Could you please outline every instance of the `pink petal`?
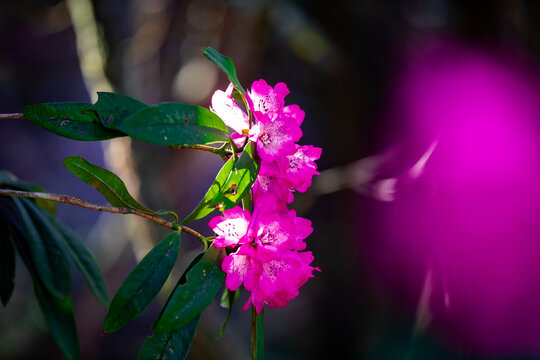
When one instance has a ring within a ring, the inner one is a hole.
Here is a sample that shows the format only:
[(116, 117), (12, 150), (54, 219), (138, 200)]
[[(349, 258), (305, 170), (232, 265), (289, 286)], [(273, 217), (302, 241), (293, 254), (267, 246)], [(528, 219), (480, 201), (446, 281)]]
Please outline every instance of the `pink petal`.
[(249, 129), (247, 114), (240, 108), (232, 97), (233, 86), (230, 84), (225, 93), (220, 90), (215, 91), (212, 97), (212, 104), (210, 109), (222, 119), (227, 126), (235, 130), (236, 132), (241, 134), (243, 129)]

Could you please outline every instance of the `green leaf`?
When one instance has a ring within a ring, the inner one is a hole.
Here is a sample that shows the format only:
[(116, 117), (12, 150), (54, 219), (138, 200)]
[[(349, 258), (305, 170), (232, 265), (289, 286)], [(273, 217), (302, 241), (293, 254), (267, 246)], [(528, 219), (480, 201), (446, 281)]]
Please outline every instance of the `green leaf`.
[(129, 208), (152, 214), (158, 214), (140, 204), (131, 196), (122, 180), (116, 175), (108, 170), (93, 164), (79, 156), (71, 156), (63, 160), (64, 164), (68, 170), (74, 174), (82, 180), (98, 190), (112, 206)]
[(104, 127), (117, 130), (118, 124), (122, 123), (124, 119), (141, 109), (149, 106), (137, 100), (125, 95), (107, 92), (98, 92), (98, 101), (88, 109), (96, 111)]
[(259, 163), (253, 158), (253, 148), (254, 144), (250, 142), (245, 148), (235, 165), (227, 180), (219, 193), (214, 199), (210, 205), (212, 207), (217, 207), (221, 210), (226, 210), (232, 208), (237, 205), (242, 198), (251, 188), (257, 177), (259, 170)]
[(33, 256), (27, 242), (23, 241), (21, 237), (14, 237), (14, 243), (16, 248), (31, 276), (35, 296), (46, 324), (52, 336), (66, 358), (71, 359), (79, 359), (79, 345), (72, 304), (70, 299), (61, 300), (50, 294), (47, 287), (43, 284), (39, 275), (39, 269), (33, 260)]
[(176, 287), (168, 301), (162, 313), (154, 325), (153, 328), (154, 333), (165, 333), (173, 331), (184, 326), (197, 316), (210, 304), (217, 294), (226, 276), (220, 267), (220, 263), (224, 254), (223, 249), (218, 249), (211, 246), (200, 260), (191, 268), (187, 274), (185, 284)]
[(180, 243), (180, 234), (176, 231), (167, 236), (150, 251), (139, 263), (123, 282), (113, 299), (108, 313), (104, 322), (104, 330), (109, 333), (117, 330), (127, 324), (139, 315), (150, 303), (155, 298), (165, 282), (171, 271), (178, 255)]
[(200, 219), (206, 216), (212, 212), (215, 208), (211, 206), (216, 196), (222, 191), (225, 184), (230, 175), (235, 163), (233, 158), (231, 157), (224, 165), (219, 172), (215, 179), (213, 183), (201, 201), (191, 214), (190, 214), (180, 223), (184, 224)]
[(234, 86), (242, 95), (246, 94), (237, 77), (236, 70), (233, 61), (228, 57), (223, 55), (211, 47), (207, 47), (202, 50), (202, 54), (215, 64), (226, 74), (230, 81)]
[(264, 308), (262, 309), (260, 314), (257, 315), (255, 308), (252, 305), (252, 325), (251, 334), (252, 338), (251, 343), (252, 360), (264, 360), (264, 328), (263, 324), (264, 314)]
[(40, 208), (31, 201), (27, 199), (13, 198), (23, 223), (25, 240), (28, 245), (31, 256), (30, 260), (35, 266), (39, 277), (48, 291), (53, 295), (59, 299), (64, 299), (68, 296), (71, 285), (70, 266), (68, 258), (59, 244), (61, 236), (57, 230), (49, 222)]
[(7, 305), (12, 294), (15, 286), (14, 280), (15, 276), (15, 251), (11, 240), (12, 234), (7, 221), (4, 216), (0, 216), (0, 299), (3, 305)]
[(75, 232), (52, 215), (48, 215), (49, 220), (61, 234), (63, 243), (86, 280), (89, 287), (98, 300), (105, 308), (109, 307), (108, 293), (107, 288), (94, 256), (85, 245)]
[(154, 144), (171, 146), (178, 145), (190, 145), (207, 144), (219, 142), (226, 142), (229, 140), (227, 127), (219, 117), (209, 110), (198, 106), (178, 103), (163, 103), (156, 105), (144, 108), (125, 119), (116, 127), (121, 131), (136, 139)]
[(147, 338), (144, 343), (139, 355), (138, 360), (152, 360), (156, 359), (165, 360), (182, 360), (186, 358), (192, 343), (199, 321), (199, 316), (197, 316), (184, 326), (172, 332), (157, 334)]
[(25, 118), (39, 126), (49, 131), (61, 136), (76, 140), (89, 141), (99, 141), (109, 139), (125, 135), (119, 132), (105, 128), (101, 123), (97, 114), (93, 111), (88, 109), (91, 104), (83, 103), (43, 103), (45, 104), (28, 105), (23, 108)]
[(216, 338), (220, 339), (224, 333), (232, 312), (232, 306), (238, 299), (242, 290), (242, 287), (240, 287), (234, 291), (225, 288), (222, 295), (220, 302), (220, 306), (221, 306), (227, 309), (227, 313), (226, 318)]
[(73, 307), (70, 297), (63, 300), (56, 299), (50, 295), (39, 281), (39, 279), (35, 279), (33, 282), (34, 293), (48, 328), (51, 334), (64, 355), (68, 359), (79, 359), (79, 344), (73, 311)]
[[(15, 175), (7, 171), (0, 170), (0, 188), (6, 188), (23, 191), (34, 192), (45, 192), (42, 188), (37, 185), (18, 179)], [(43, 208), (52, 214), (54, 214), (56, 210), (56, 203), (52, 201), (41, 199), (33, 199), (34, 202), (39, 206)]]

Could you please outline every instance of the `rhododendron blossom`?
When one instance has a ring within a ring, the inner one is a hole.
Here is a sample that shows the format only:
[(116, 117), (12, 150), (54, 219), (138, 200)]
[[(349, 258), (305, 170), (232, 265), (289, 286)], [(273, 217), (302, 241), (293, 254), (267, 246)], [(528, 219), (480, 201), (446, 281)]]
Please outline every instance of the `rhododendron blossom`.
[(218, 236), (214, 240), (214, 246), (219, 247), (234, 246), (243, 243), (248, 242), (246, 238), (248, 228), (251, 217), (249, 211), (243, 210), (239, 207), (236, 207), (223, 213), (223, 216), (219, 216), (214, 218), (210, 221), (209, 225)]
[(257, 143), (257, 150), (261, 158), (266, 161), (271, 161), (277, 158), (292, 154), (295, 150), (295, 142), (301, 138), (302, 133), (296, 119), (288, 115), (283, 114), (272, 120), (268, 115), (261, 116), (259, 121), (252, 128), (249, 133), (250, 140)]
[(235, 130), (237, 133), (242, 134), (242, 129), (248, 129), (249, 127), (247, 114), (238, 106), (232, 96), (234, 89), (232, 82), (224, 92), (220, 90), (215, 91), (212, 97), (212, 104), (210, 109), (220, 117), (227, 126)]
[(314, 270), (321, 271), (309, 265), (313, 260), (312, 252), (299, 252), (289, 251), (278, 256), (268, 257), (267, 261), (262, 261), (262, 271), (256, 288), (253, 289), (250, 297), (244, 308), (245, 311), (252, 303), (259, 314), (265, 304), (271, 307), (282, 307), (287, 305), (289, 301), (298, 295), (298, 290), (313, 274)]
[(285, 84), (281, 82), (276, 84), (274, 88), (267, 84), (265, 80), (261, 79), (252, 84), (251, 90), (247, 92), (250, 104), (250, 107), (256, 117), (262, 114), (269, 114), (272, 119), (281, 112), (284, 106), (284, 98), (290, 92)]
[(312, 176), (317, 174), (315, 161), (321, 156), (321, 149), (310, 145), (304, 146), (296, 144), (302, 136), (300, 128), (306, 113), (297, 105), (285, 105), (285, 97), (290, 93), (285, 83), (279, 83), (273, 88), (262, 79), (254, 82), (245, 95), (253, 121), (249, 124), (249, 117), (238, 105), (232, 97), (234, 89), (231, 83), (225, 92), (218, 90), (213, 95), (211, 109), (230, 127), (237, 132), (231, 136), (237, 145), (245, 141), (245, 136), (256, 145), (256, 153), (260, 161), (260, 169), (252, 189), (253, 213), (236, 206), (211, 219), (209, 225), (217, 235), (213, 242), (215, 247), (227, 247), (231, 251), (224, 259), (221, 266), (226, 275), (226, 287), (230, 290), (237, 290), (241, 285), (251, 293), (244, 310), (253, 305), (259, 314), (265, 304), (270, 307), (282, 307), (299, 294), (298, 290), (318, 269), (310, 265), (313, 260), (312, 252), (304, 251), (306, 247), (305, 239), (313, 232), (310, 220), (296, 216), (296, 211), (287, 209), (287, 205), (293, 201), (293, 191), (306, 191), (311, 184)]
[(322, 151), (322, 149), (310, 145), (304, 146), (296, 145), (296, 151), (292, 154), (287, 156), (286, 159), (279, 159), (281, 160), (278, 164), (284, 177), (291, 187), (300, 192), (305, 192), (311, 185), (311, 180), (313, 175), (317, 175), (319, 174), (316, 170), (315, 160), (319, 159)]

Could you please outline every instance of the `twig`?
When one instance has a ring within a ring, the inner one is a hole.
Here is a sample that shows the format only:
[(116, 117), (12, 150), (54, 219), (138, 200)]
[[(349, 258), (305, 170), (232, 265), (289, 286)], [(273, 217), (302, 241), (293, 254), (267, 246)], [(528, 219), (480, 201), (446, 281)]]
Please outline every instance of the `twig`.
[(24, 114), (22, 113), (11, 113), (7, 114), (0, 114), (0, 119), (4, 120), (7, 119), (25, 119)]
[(223, 147), (219, 148), (203, 145), (171, 145), (170, 148), (177, 149), (194, 149), (206, 151), (222, 156), (231, 154), (230, 152), (225, 150)]
[(8, 196), (30, 198), (47, 200), (61, 203), (65, 203), (85, 208), (96, 211), (106, 212), (120, 214), (131, 214), (142, 217), (172, 230), (181, 230), (195, 237), (206, 245), (205, 237), (196, 231), (188, 227), (170, 222), (151, 214), (129, 208), (125, 208), (94, 204), (84, 201), (77, 197), (62, 194), (58, 194), (35, 192), (29, 192), (6, 189), (0, 189), (0, 196)]

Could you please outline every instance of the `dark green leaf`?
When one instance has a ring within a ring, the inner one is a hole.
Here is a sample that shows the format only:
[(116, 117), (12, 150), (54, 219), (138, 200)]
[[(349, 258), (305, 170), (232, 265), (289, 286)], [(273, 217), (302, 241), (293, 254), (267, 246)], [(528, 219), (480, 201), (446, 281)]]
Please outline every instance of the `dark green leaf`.
[(9, 230), (17, 230), (20, 234), (22, 236), (24, 232), (22, 220), (18, 211), (17, 207), (14, 202), (12, 197), (0, 197), (0, 218), (4, 218), (4, 224), (8, 223), (7, 224)]
[(50, 295), (39, 281), (39, 279), (34, 279), (33, 284), (34, 292), (47, 326), (51, 334), (64, 355), (68, 359), (79, 359), (79, 346), (76, 326), (73, 311), (72, 303), (70, 297), (63, 300), (56, 299)]
[(219, 117), (209, 110), (198, 106), (178, 103), (163, 103), (142, 109), (125, 119), (122, 123), (118, 124), (118, 129), (136, 139), (147, 142), (160, 145), (190, 145), (207, 144), (219, 142), (226, 142), (229, 140), (227, 127)]
[(186, 280), (185, 284), (176, 287), (168, 301), (162, 313), (154, 325), (153, 328), (154, 333), (165, 333), (173, 331), (184, 326), (197, 316), (210, 304), (217, 294), (224, 280), (225, 276), (220, 267), (220, 263), (224, 254), (223, 249), (216, 249), (212, 245), (198, 263), (192, 267), (187, 274)]
[[(45, 192), (42, 188), (37, 185), (18, 179), (15, 175), (7, 171), (0, 170), (0, 188), (6, 188), (23, 191), (34, 192)], [(34, 199), (33, 201), (39, 206), (43, 208), (52, 214), (54, 214), (56, 210), (56, 203), (52, 201), (40, 199)]]
[(31, 256), (30, 260), (36, 266), (37, 274), (48, 291), (59, 299), (64, 299), (68, 296), (71, 284), (70, 269), (69, 260), (59, 244), (61, 236), (57, 230), (50, 223), (41, 209), (31, 201), (27, 199), (13, 198), (18, 210), (23, 223), (25, 240), (28, 245)]
[(13, 292), (15, 284), (14, 282), (15, 274), (15, 252), (11, 241), (12, 233), (8, 223), (4, 216), (0, 216), (0, 299), (3, 305), (6, 306)]
[(232, 312), (232, 306), (238, 299), (242, 290), (242, 287), (240, 287), (234, 291), (225, 288), (222, 295), (220, 302), (220, 306), (227, 308), (227, 313), (226, 318), (217, 336), (218, 340), (224, 333)]
[(241, 199), (251, 188), (257, 177), (259, 169), (259, 164), (253, 157), (253, 143), (248, 143), (238, 160), (219, 194), (214, 199), (210, 206), (217, 207), (221, 210), (224, 210), (232, 208), (237, 205)]
[(163, 360), (182, 360), (186, 358), (192, 343), (199, 321), (199, 316), (197, 316), (184, 326), (172, 332), (157, 334), (147, 338), (144, 343), (139, 355), (138, 360), (152, 360), (156, 359)]
[(215, 64), (226, 74), (230, 81), (239, 92), (245, 95), (245, 91), (241, 85), (237, 77), (236, 70), (233, 61), (228, 57), (223, 55), (211, 47), (203, 48), (202, 54)]
[(252, 360), (264, 360), (264, 328), (263, 324), (264, 314), (264, 308), (262, 309), (260, 314), (258, 316), (255, 309), (252, 305), (252, 324), (251, 335), (252, 337), (251, 342), (252, 350)]
[(190, 222), (204, 217), (211, 213), (215, 208), (211, 206), (213, 203), (213, 201), (218, 194), (223, 191), (223, 187), (226, 181), (229, 177), (235, 163), (233, 158), (230, 158), (224, 165), (219, 172), (211, 186), (201, 201), (192, 213), (187, 216), (182, 222), (183, 225)]
[(23, 108), (25, 118), (46, 130), (65, 137), (76, 140), (89, 141), (99, 141), (109, 139), (125, 135), (119, 132), (105, 128), (101, 123), (97, 115), (94, 111), (88, 109), (91, 104), (83, 103), (43, 103), (45, 104), (28, 105)]
[(244, 287), (239, 287), (237, 290), (233, 291), (226, 288), (223, 290), (220, 301), (220, 306), (227, 309), (231, 307), (238, 299), (240, 295), (243, 288)]
[(103, 125), (108, 128), (113, 129), (117, 129), (118, 124), (122, 123), (123, 120), (132, 114), (143, 108), (149, 106), (137, 100), (125, 95), (107, 92), (98, 92), (98, 99), (96, 103), (89, 108), (90, 109), (96, 111)]
[(71, 299), (60, 300), (50, 294), (48, 290), (41, 281), (41, 277), (38, 275), (39, 269), (36, 265), (31, 252), (26, 241), (19, 237), (14, 237), (14, 242), (18, 252), (29, 272), (31, 276), (35, 296), (47, 326), (52, 336), (66, 358), (71, 359), (79, 359), (79, 345), (72, 304)]
[(135, 318), (146, 308), (159, 292), (165, 282), (171, 271), (178, 255), (180, 242), (180, 235), (177, 231), (168, 235), (147, 254), (127, 277), (122, 284), (113, 299), (108, 313), (104, 322), (104, 330), (107, 332), (112, 332), (117, 330), (127, 324)]
[(122, 180), (116, 175), (110, 171), (93, 164), (78, 156), (73, 156), (64, 159), (63, 162), (67, 169), (81, 179), (99, 191), (111, 205), (118, 207), (124, 207), (142, 211), (151, 214), (158, 214), (140, 204), (131, 196)]
[(88, 249), (76, 233), (53, 216), (49, 215), (49, 220), (61, 234), (63, 243), (73, 259), (74, 259), (75, 263), (85, 278), (89, 287), (96, 297), (105, 308), (109, 307), (108, 293), (107, 288), (94, 256)]

